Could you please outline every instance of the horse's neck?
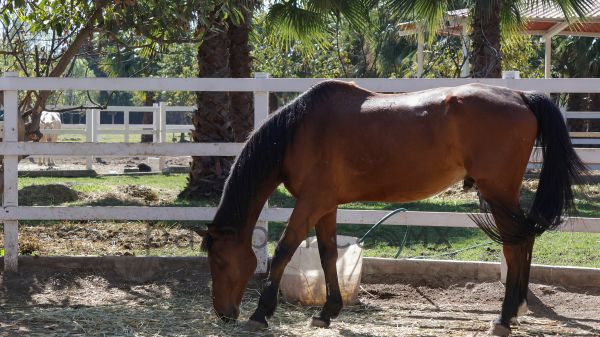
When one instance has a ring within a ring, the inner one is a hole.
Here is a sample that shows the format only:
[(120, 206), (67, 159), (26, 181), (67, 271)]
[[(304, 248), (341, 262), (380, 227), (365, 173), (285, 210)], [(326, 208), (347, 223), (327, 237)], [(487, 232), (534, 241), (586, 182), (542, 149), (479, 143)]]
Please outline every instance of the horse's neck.
[[(226, 192), (215, 216), (215, 224), (222, 228), (236, 229), (242, 240), (250, 242), (259, 216), (266, 202), (271, 194), (280, 182), (275, 179), (269, 179), (269, 181), (264, 182), (251, 197), (247, 197), (244, 203), (240, 205), (231, 204), (238, 202), (240, 199), (233, 199), (231, 193)], [(236, 219), (232, 211), (237, 207), (244, 207), (247, 211), (245, 218), (240, 219)]]

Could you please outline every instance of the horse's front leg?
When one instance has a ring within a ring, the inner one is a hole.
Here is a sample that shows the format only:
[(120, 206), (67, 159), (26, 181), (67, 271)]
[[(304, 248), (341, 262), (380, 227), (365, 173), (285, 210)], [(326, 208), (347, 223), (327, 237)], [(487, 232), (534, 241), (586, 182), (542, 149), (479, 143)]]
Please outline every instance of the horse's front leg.
[(288, 224), (277, 246), (271, 263), (271, 267), (268, 279), (259, 299), (258, 307), (248, 321), (248, 328), (252, 329), (257, 328), (264, 328), (268, 326), (266, 318), (271, 317), (276, 309), (278, 298), (279, 284), (285, 268), (299, 245), (307, 236), (309, 231), (323, 215), (326, 211), (319, 204), (317, 198), (309, 198), (310, 201), (298, 200), (297, 204), (291, 216)]
[(327, 294), (326, 301), (319, 315), (312, 318), (311, 325), (318, 327), (329, 327), (332, 318), (336, 318), (343, 307), (343, 303), (338, 281), (337, 269), (336, 264), (338, 255), (337, 246), (336, 223), (336, 209), (334, 209), (321, 218), (315, 227), (316, 232), (321, 263), (324, 272)]

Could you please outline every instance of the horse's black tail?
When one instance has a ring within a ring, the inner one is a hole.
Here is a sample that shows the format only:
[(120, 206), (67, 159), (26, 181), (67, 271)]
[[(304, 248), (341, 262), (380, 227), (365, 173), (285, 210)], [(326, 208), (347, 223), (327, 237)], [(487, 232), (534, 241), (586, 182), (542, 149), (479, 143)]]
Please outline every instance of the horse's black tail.
[(540, 175), (538, 188), (532, 205), (527, 216), (531, 223), (534, 223), (534, 231), (536, 235), (543, 233), (546, 229), (556, 229), (561, 223), (561, 217), (564, 212), (568, 213), (574, 210), (574, 200), (573, 185), (580, 182), (582, 175), (586, 173), (587, 169), (574, 150), (571, 143), (566, 125), (560, 110), (546, 94), (535, 92), (524, 92), (522, 96), (529, 109), (533, 112), (537, 119), (538, 128), (537, 141), (543, 157), (542, 167)]
[[(504, 244), (519, 244), (528, 240), (532, 237), (541, 234), (548, 229), (556, 229), (562, 222), (562, 213), (570, 213), (575, 209), (574, 200), (573, 185), (580, 182), (582, 175), (588, 171), (572, 147), (567, 128), (560, 110), (545, 94), (533, 92), (524, 92), (521, 97), (536, 117), (538, 130), (537, 137), (537, 144), (543, 157), (538, 187), (530, 210), (526, 212), (522, 211), (517, 213), (500, 204), (488, 203), (483, 203), (484, 208), (482, 213), (471, 215), (472, 220), (491, 238), (495, 241)], [(489, 212), (490, 207), (494, 214), (508, 220), (513, 224), (505, 224), (500, 232)]]

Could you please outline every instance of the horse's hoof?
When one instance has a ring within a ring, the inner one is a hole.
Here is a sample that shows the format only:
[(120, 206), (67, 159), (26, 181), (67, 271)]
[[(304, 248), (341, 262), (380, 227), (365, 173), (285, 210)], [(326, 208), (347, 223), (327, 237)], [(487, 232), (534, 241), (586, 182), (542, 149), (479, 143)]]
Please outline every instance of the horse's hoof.
[(498, 323), (492, 321), (490, 331), (489, 329), (488, 334), (494, 336), (507, 337), (509, 336), (511, 332), (510, 328), (508, 328)]
[(329, 328), (332, 320), (320, 318), (322, 317), (313, 316), (311, 321), (310, 324), (311, 327), (324, 328)]
[(251, 320), (246, 321), (246, 322), (243, 327), (245, 331), (253, 332), (256, 331), (262, 330), (268, 328), (268, 323), (266, 322), (262, 322)]

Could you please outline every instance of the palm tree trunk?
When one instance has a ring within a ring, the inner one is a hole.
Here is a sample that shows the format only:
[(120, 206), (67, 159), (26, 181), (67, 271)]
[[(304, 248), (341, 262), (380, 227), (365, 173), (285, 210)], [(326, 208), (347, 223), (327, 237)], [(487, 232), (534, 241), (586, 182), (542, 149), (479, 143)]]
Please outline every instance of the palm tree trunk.
[[(230, 95), (226, 92), (196, 92), (197, 109), (192, 120), (195, 129), (192, 133), (193, 142), (233, 142), (233, 134), (231, 125), (230, 104)], [(180, 193), (180, 197), (189, 198), (212, 197), (220, 195), (231, 164), (231, 158), (221, 157), (199, 157), (193, 156), (187, 187)], [(213, 28), (207, 31), (198, 49), (197, 58), (199, 72), (197, 77), (207, 77), (224, 78), (229, 76), (229, 44), (225, 22), (221, 20), (213, 23)]]
[(471, 76), (477, 78), (489, 78), (487, 77), (497, 78), (501, 77), (500, 18), (500, 12), (501, 0), (476, 0), (472, 14), (472, 30), (471, 34), (472, 48), (472, 53), (470, 57), (471, 69)]
[[(250, 53), (249, 37), (252, 21), (252, 9), (243, 9), (244, 13), (244, 20), (237, 25), (229, 21), (228, 33), (230, 54), (229, 56), (230, 76), (233, 78), (246, 78), (251, 76), (252, 59)], [(231, 104), (231, 110), (233, 133), (234, 140), (237, 142), (245, 142), (249, 134), (253, 128), (253, 97), (251, 92), (230, 92)]]

